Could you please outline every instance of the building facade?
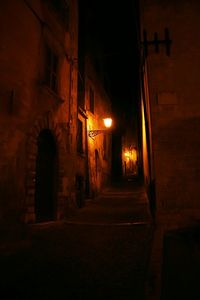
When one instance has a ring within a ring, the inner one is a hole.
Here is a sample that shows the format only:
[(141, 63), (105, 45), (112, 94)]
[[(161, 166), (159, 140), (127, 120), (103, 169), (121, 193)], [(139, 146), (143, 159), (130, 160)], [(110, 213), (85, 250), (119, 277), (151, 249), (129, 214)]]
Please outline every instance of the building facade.
[(200, 2), (195, 0), (173, 1), (140, 0), (140, 4), (142, 56), (141, 73), (142, 90), (141, 109), (142, 141), (143, 171), (146, 185), (149, 192), (151, 208), (156, 217), (157, 226), (155, 230), (149, 267), (149, 281), (147, 285), (148, 299), (160, 299), (162, 282), (162, 267), (165, 243), (164, 238), (169, 230), (196, 225), (200, 215), (200, 205), (199, 198), (200, 188), (199, 184), (200, 156), (200, 81), (198, 64), (200, 60), (200, 42), (197, 37), (200, 29), (199, 11), (200, 7)]
[(106, 81), (104, 67), (102, 40), (97, 34), (98, 30), (95, 26), (95, 11), (93, 5), (83, 1), (79, 1), (79, 24), (78, 47), (78, 93), (77, 100), (78, 104), (77, 137), (77, 153), (76, 176), (76, 188), (77, 202), (79, 207), (83, 206), (86, 199), (96, 197), (102, 189), (108, 185), (110, 181), (111, 169), (111, 131), (104, 131), (97, 135), (91, 137), (90, 131), (95, 130), (104, 130), (103, 118), (111, 116), (111, 100), (106, 89)]
[[(175, 214), (176, 216), (174, 221), (183, 218), (196, 219), (199, 215), (200, 204), (199, 199), (199, 161), (200, 145), (199, 138), (200, 124), (199, 120), (200, 114), (200, 105), (199, 98), (200, 94), (198, 69), (200, 42), (196, 38), (200, 28), (200, 23), (198, 14), (199, 8), (199, 1), (163, 1), (159, 3), (153, 0), (143, 0), (141, 3), (141, 39), (143, 43), (143, 100), (142, 105), (144, 129), (143, 128), (144, 148), (144, 157), (147, 158), (144, 164), (146, 177), (155, 180), (157, 209), (159, 213), (170, 214)], [(150, 160), (150, 164), (146, 161)]]
[[(110, 129), (106, 129), (104, 124), (103, 119), (112, 117), (111, 108), (111, 102), (106, 92), (103, 84), (98, 75), (95, 71), (95, 69), (88, 56), (86, 59), (86, 106), (88, 114), (87, 122), (88, 150), (89, 181), (89, 192), (90, 196), (95, 196), (106, 187), (110, 184), (112, 153), (111, 154), (112, 134), (112, 126)], [(100, 130), (98, 135), (94, 136), (89, 136), (88, 132), (96, 130)]]
[[(77, 202), (80, 206), (84, 205), (84, 198), (94, 198), (110, 183), (111, 167), (111, 131), (106, 130), (103, 121), (104, 118), (111, 116), (111, 102), (99, 77), (95, 69), (91, 59), (87, 54), (84, 59), (84, 86), (83, 91), (80, 96), (80, 98), (83, 92), (83, 98), (79, 103), (78, 114), (77, 148), (77, 190), (78, 188)], [(97, 130), (104, 130), (95, 135), (91, 134), (91, 131), (95, 131)]]
[(76, 134), (77, 106), (77, 57), (78, 35), (78, 10), (76, 1), (24, 1), (12, 0), (1, 4), (0, 14), (1, 34), (0, 64), (1, 68), (0, 80), (1, 84), (0, 89), (1, 100), (0, 137), (1, 142), (0, 147), (1, 156), (0, 161), (0, 191), (1, 197), (0, 222), (39, 222), (62, 219), (68, 214), (69, 207), (74, 205), (75, 197)]
[[(65, 219), (76, 209), (84, 205), (84, 199), (98, 194), (101, 188), (105, 185), (110, 173), (110, 138), (103, 134), (92, 139), (88, 135), (88, 130), (92, 128), (99, 128), (101, 119), (105, 113), (110, 112), (110, 103), (101, 83), (97, 78), (91, 61), (80, 54), (79, 47), (79, 28), (79, 1), (65, 0), (57, 1), (43, 0), (33, 0), (22, 1), (12, 0), (7, 3), (1, 4), (0, 15), (1, 33), (0, 64), (0, 97), (1, 101), (0, 110), (0, 193), (1, 197), (0, 208), (0, 224), (7, 224), (44, 222)], [(84, 34), (80, 37), (84, 38)]]

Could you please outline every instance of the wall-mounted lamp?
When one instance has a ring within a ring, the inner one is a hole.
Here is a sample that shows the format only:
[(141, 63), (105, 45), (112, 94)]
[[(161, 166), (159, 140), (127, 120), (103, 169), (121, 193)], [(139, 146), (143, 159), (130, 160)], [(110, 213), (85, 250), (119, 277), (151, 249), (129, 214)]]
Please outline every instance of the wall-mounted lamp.
[(106, 133), (104, 132), (108, 131), (108, 127), (109, 129), (112, 125), (112, 119), (110, 118), (105, 118), (103, 119), (104, 125), (107, 129), (94, 130), (89, 130), (89, 137), (90, 137), (92, 138), (101, 133)]

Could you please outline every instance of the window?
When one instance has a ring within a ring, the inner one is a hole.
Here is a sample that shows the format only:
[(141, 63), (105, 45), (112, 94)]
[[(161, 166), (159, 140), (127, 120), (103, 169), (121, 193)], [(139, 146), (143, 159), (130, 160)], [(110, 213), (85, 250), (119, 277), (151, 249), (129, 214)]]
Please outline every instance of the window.
[(49, 88), (55, 92), (57, 92), (58, 70), (58, 57), (47, 45), (46, 47), (46, 59), (45, 76), (45, 82)]
[(78, 119), (77, 128), (77, 152), (79, 153), (83, 153), (83, 122), (82, 124), (81, 120)]
[(90, 88), (89, 91), (89, 109), (93, 114), (94, 112), (94, 92), (92, 88)]

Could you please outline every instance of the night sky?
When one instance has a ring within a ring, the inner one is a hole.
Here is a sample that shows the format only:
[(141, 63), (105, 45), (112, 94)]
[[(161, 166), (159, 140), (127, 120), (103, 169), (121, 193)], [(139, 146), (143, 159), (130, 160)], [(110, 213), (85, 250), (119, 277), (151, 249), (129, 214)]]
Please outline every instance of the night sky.
[(139, 61), (137, 52), (138, 46), (136, 39), (136, 22), (135, 18), (136, 12), (134, 0), (126, 0), (122, 5), (120, 2), (112, 0), (86, 0), (84, 1), (87, 17), (87, 27), (90, 32), (89, 37), (89, 42), (94, 54), (104, 66), (104, 70), (108, 83), (109, 90), (112, 102), (112, 108), (114, 113), (121, 116), (124, 114), (127, 118), (131, 117), (134, 112), (134, 106), (136, 102), (139, 78), (138, 71)]

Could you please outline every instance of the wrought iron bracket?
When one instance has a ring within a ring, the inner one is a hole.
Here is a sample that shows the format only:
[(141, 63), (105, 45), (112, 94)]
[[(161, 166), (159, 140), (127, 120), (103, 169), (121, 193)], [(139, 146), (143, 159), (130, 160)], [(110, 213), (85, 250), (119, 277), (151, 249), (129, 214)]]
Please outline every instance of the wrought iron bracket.
[(155, 52), (158, 53), (159, 51), (159, 47), (160, 45), (164, 45), (166, 50), (166, 55), (169, 56), (170, 54), (170, 48), (172, 41), (169, 36), (169, 32), (168, 28), (165, 28), (164, 33), (164, 39), (158, 39), (158, 34), (156, 31), (154, 34), (154, 40), (148, 40), (147, 37), (147, 33), (145, 29), (143, 32), (143, 40), (142, 44), (144, 47), (144, 52), (146, 57), (148, 54), (148, 46), (153, 45), (154, 45), (155, 49)]
[(103, 130), (89, 130), (89, 134), (88, 132), (89, 137), (93, 138), (98, 135), (102, 133), (106, 133), (110, 131), (106, 129), (101, 129)]

